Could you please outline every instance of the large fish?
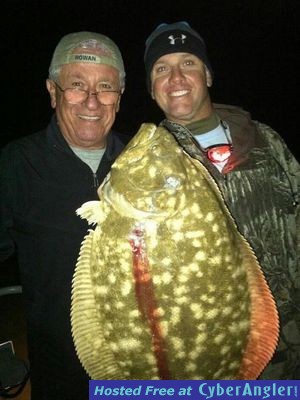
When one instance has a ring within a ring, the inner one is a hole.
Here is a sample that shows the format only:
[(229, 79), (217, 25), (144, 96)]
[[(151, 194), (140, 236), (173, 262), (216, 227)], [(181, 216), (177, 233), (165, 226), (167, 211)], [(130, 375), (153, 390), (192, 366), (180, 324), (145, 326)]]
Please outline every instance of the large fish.
[(83, 241), (73, 280), (71, 317), (73, 338), (79, 359), (92, 379), (256, 379), (270, 360), (277, 344), (279, 323), (275, 303), (251, 247), (238, 230), (212, 177), (201, 163), (188, 155), (168, 131), (153, 124), (144, 124), (113, 165), (110, 173), (99, 189), (100, 201), (85, 203), (77, 213), (94, 225)]

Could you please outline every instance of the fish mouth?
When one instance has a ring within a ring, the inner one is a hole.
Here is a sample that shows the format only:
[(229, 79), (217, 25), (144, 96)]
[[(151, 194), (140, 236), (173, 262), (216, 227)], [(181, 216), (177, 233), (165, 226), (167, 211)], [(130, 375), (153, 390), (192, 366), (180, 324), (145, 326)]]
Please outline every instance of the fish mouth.
[[(162, 209), (158, 207), (154, 206), (147, 209), (142, 209), (137, 207), (128, 200), (124, 194), (119, 192), (113, 188), (111, 184), (109, 178), (99, 187), (99, 196), (102, 200), (107, 202), (117, 213), (126, 217), (137, 219), (145, 220), (149, 219), (158, 220), (163, 220), (168, 217), (171, 217), (176, 214), (182, 205), (181, 203), (171, 211), (168, 209)], [(145, 192), (141, 192), (141, 194), (145, 195)], [(160, 192), (159, 190), (156, 192)]]
[(160, 217), (165, 218), (170, 214), (166, 211), (161, 211), (157, 210), (153, 211), (147, 211), (138, 209), (131, 204), (125, 197), (123, 194), (119, 193), (113, 189), (109, 182), (103, 186), (101, 192), (101, 197), (107, 201), (119, 214), (128, 217), (138, 219), (155, 219)]

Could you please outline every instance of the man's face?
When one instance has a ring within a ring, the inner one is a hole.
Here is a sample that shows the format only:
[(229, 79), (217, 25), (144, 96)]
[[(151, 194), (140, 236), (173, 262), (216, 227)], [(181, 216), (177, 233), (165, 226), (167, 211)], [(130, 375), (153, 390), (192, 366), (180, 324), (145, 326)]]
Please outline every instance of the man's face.
[(172, 53), (160, 57), (153, 66), (151, 74), (152, 90), (152, 97), (157, 103), (164, 113), (167, 119), (185, 125), (198, 120), (208, 117), (212, 111), (212, 106), (207, 88), (212, 85), (212, 79), (208, 70), (202, 61), (196, 56), (189, 53)]
[[(85, 101), (77, 104), (70, 104), (66, 99), (64, 94), (52, 80), (47, 80), (47, 88), (50, 94), (52, 107), (55, 108), (59, 126), (62, 133), (69, 145), (80, 148), (92, 149), (105, 147), (106, 138), (114, 121), (119, 108), (121, 94), (116, 94), (115, 99), (115, 103), (111, 105), (102, 105), (98, 100), (96, 95), (90, 94)], [(102, 64), (84, 63), (75, 63), (62, 66), (59, 77), (58, 85), (63, 89), (72, 88), (77, 88), (84, 89), (93, 93), (100, 90), (111, 89), (120, 90), (119, 74), (118, 70), (110, 66)]]

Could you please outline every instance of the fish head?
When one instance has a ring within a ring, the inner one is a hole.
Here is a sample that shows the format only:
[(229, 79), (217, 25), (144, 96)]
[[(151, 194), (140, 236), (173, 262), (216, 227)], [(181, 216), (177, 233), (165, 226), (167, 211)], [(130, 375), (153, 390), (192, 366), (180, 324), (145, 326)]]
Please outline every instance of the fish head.
[(99, 189), (99, 197), (111, 203), (112, 206), (121, 213), (131, 214), (136, 217), (154, 218), (165, 217), (173, 214), (184, 206), (184, 190), (186, 182), (186, 175), (185, 166), (182, 162), (182, 148), (178, 146), (174, 138), (163, 128), (158, 128), (153, 124), (144, 123), (137, 133), (114, 163), (110, 173)]

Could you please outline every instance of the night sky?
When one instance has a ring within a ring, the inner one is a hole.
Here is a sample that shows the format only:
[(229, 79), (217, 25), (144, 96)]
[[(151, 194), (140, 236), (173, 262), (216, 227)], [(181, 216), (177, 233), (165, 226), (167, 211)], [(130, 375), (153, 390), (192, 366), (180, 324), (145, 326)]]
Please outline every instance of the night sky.
[(298, 159), (300, 152), (296, 146), (296, 135), (299, 130), (296, 111), (298, 89), (296, 85), (299, 74), (296, 64), (299, 39), (300, 2), (296, 0), (195, 0), (162, 0), (158, 1), (136, 0), (103, 1), (99, 0), (64, 1), (28, 0), (1, 0), (3, 33), (1, 39), (1, 68), (2, 84), (1, 120), (2, 126), (1, 145), (18, 137), (35, 132), (46, 125), (52, 113), (45, 85), (49, 65), (54, 48), (61, 37), (70, 32), (84, 30), (96, 31), (107, 35), (113, 39), (121, 49), (127, 73), (127, 85), (114, 127), (125, 133), (134, 134), (143, 121), (160, 123), (162, 115), (146, 91), (143, 60), (144, 44), (147, 37), (159, 23), (185, 20), (202, 35), (206, 42), (209, 56), (215, 75), (214, 85), (211, 89), (212, 101), (241, 106), (252, 113), (253, 118), (270, 125), (281, 134)]

